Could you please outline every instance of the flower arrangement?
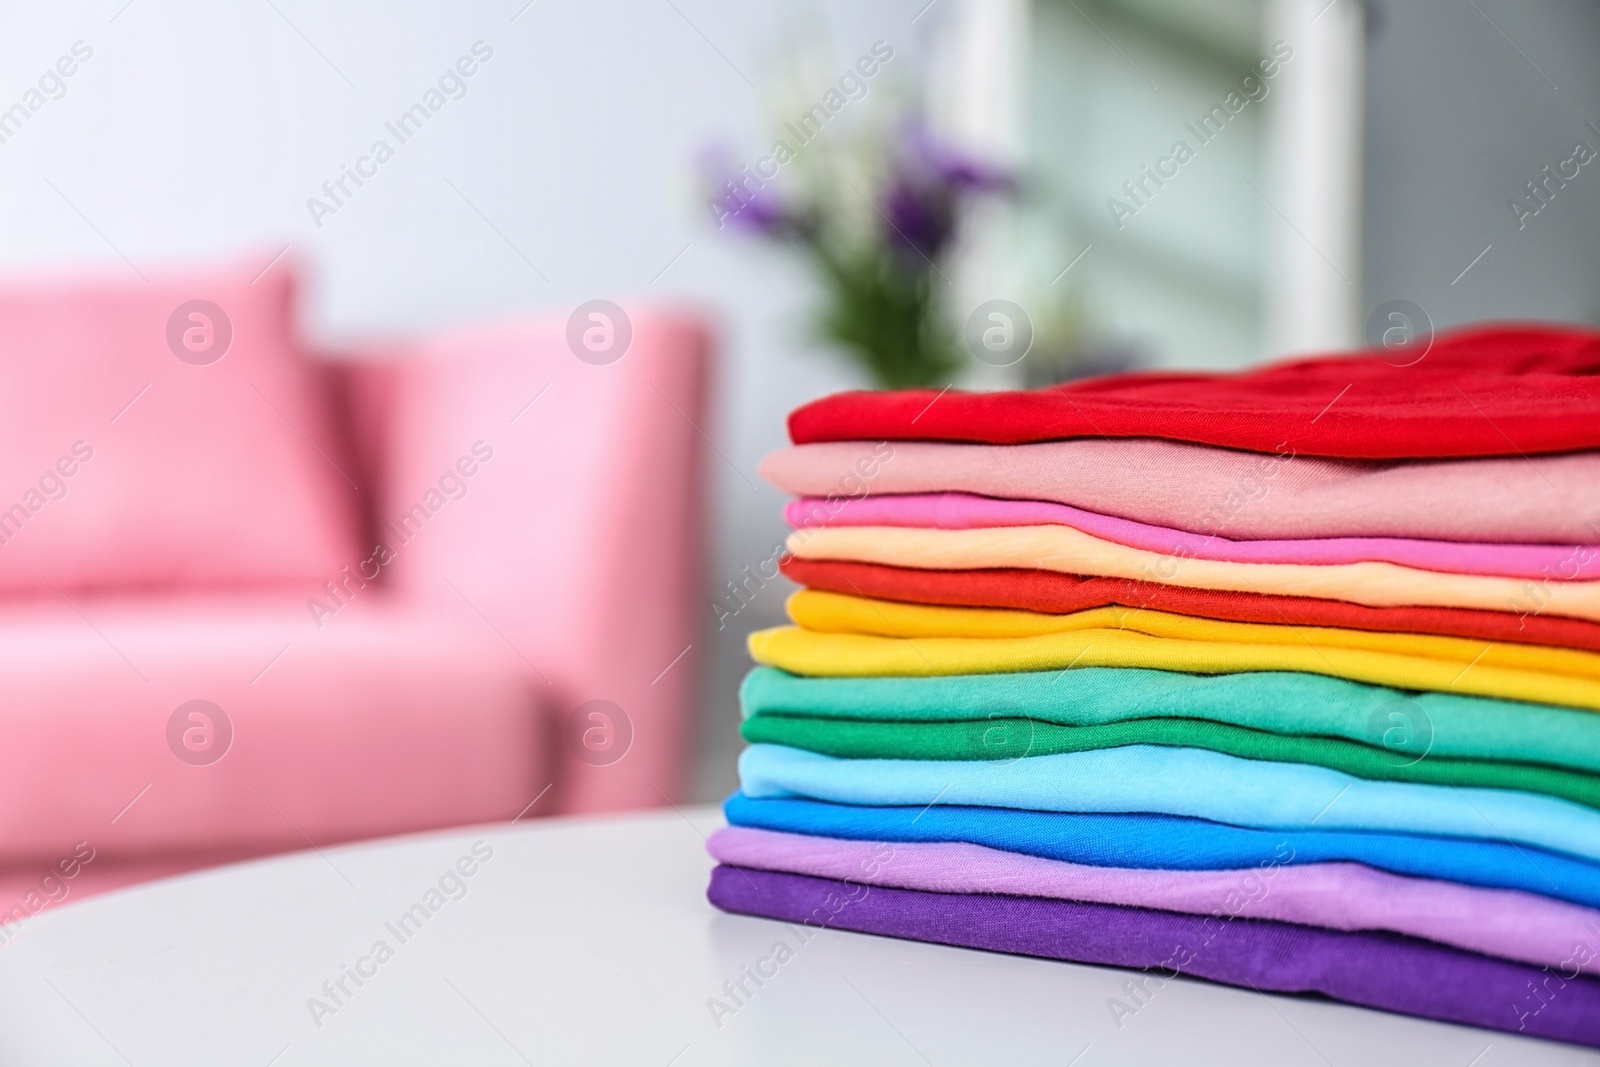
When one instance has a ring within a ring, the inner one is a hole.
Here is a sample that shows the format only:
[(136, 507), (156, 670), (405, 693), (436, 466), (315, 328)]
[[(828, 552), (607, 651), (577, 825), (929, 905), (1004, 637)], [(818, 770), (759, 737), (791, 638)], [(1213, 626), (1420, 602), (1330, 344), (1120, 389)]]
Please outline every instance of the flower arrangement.
[(943, 269), (970, 203), (980, 196), (1010, 194), (1016, 187), (1012, 176), (958, 150), (934, 136), (919, 118), (901, 120), (886, 136), (861, 136), (835, 150), (818, 145), (796, 160), (784, 194), (743, 167), (737, 175), (728, 166), (711, 165), (713, 215), (719, 222), (792, 248), (811, 262), (826, 293), (815, 320), (818, 335), (854, 356), (882, 388), (902, 388), (947, 382), (964, 361), (958, 334), (944, 304), (951, 284)]

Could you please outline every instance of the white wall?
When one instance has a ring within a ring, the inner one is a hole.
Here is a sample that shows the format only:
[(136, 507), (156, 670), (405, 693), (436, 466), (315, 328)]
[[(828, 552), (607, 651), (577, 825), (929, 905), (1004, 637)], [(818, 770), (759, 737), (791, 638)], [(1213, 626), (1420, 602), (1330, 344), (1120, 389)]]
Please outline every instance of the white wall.
[[(0, 109), (18, 100), (76, 40), (93, 48), (92, 58), (0, 150), (0, 270), (26, 273), (42, 263), (129, 262), (141, 270), (172, 258), (249, 249), (265, 265), (286, 242), (318, 270), (310, 311), (314, 332), (327, 338), (409, 329), (531, 307), (562, 311), (588, 299), (695, 301), (721, 318), (725, 346), (715, 414), (705, 430), (727, 462), (713, 456), (716, 536), (710, 572), (716, 584), (766, 556), (782, 532), (779, 494), (756, 485), (755, 462), (784, 441), (782, 415), (801, 401), (856, 382), (844, 369), (809, 350), (804, 337), (805, 275), (779, 256), (714, 230), (694, 195), (694, 158), (706, 144), (723, 139), (740, 155), (764, 149), (761, 109), (777, 79), (782, 44), (803, 32), (831, 37), (839, 71), (881, 37), (894, 47), (905, 74), (941, 15), (921, 0), (764, 4), (719, 0), (508, 0), (452, 3), (150, 0), (0, 4)], [(334, 215), (315, 227), (305, 201), (367, 151), (374, 138), (480, 38), (494, 50), (460, 98), (449, 103)], [(743, 633), (779, 618), (782, 592), (774, 587), (719, 635), (708, 631), (707, 736), (714, 757), (701, 792), (716, 793), (731, 785), (737, 725), (733, 688), (744, 667)]]

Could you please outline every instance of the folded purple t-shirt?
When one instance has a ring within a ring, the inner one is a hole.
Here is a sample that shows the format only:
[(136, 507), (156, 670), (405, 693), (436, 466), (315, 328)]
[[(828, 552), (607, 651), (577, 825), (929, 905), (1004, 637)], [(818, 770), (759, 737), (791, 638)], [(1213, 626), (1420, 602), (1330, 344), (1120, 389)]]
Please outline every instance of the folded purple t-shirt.
[(713, 871), (707, 899), (726, 911), (923, 941), (1079, 962), (1150, 970), (1162, 979), (1185, 975), (1268, 992), (1317, 993), (1345, 1002), (1433, 1019), (1600, 1047), (1600, 981), (1577, 974), (1577, 965), (1543, 970), (1396, 934), (1336, 931), (1266, 920), (1217, 918), (1103, 904), (984, 894), (953, 894), (889, 888), (722, 864)]

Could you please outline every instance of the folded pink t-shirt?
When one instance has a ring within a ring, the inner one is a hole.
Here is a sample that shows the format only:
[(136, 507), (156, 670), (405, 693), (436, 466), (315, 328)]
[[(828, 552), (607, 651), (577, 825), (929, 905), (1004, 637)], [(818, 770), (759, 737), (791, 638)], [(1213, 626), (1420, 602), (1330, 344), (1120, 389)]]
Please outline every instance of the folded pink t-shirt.
[(1247, 563), (1336, 564), (1376, 561), (1441, 572), (1533, 578), (1590, 579), (1600, 577), (1600, 545), (1530, 545), (1473, 543), (1397, 538), (1339, 538), (1237, 541), (1136, 522), (1051, 502), (1001, 499), (964, 493), (878, 495), (832, 501), (814, 496), (787, 504), (785, 518), (795, 529), (832, 525), (858, 525), (962, 529), (1061, 524), (1118, 544), (1181, 557)]
[(778, 488), (797, 496), (853, 496), (957, 491), (1000, 498), (1050, 501), (1152, 525), (1239, 540), (1368, 537), (1565, 545), (1600, 543), (1600, 451), (1516, 458), (1442, 461), (1358, 461), (1248, 452), (1155, 439), (1081, 439), (1018, 445), (984, 445), (913, 442), (849, 441), (788, 447), (764, 458), (759, 473)]

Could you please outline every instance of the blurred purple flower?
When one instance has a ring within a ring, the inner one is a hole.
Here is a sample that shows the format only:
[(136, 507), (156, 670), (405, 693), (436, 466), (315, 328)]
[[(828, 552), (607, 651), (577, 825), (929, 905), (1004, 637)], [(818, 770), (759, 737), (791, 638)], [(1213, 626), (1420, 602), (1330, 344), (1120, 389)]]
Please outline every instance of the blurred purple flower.
[(881, 204), (891, 232), (887, 235), (890, 245), (901, 253), (932, 260), (941, 253), (954, 235), (963, 201), (974, 194), (1011, 192), (1014, 188), (1013, 176), (937, 139), (920, 120), (910, 120), (902, 126), (891, 159), (890, 177)]
[(935, 189), (898, 177), (890, 183), (884, 198), (883, 210), (891, 230), (889, 237), (891, 244), (931, 259), (938, 255), (953, 234), (955, 223), (955, 213), (952, 198)]
[(782, 201), (768, 190), (730, 192), (724, 189), (723, 205), (729, 213), (726, 218), (727, 224), (759, 234), (776, 236), (785, 231), (792, 222), (790, 213)]
[(731, 227), (768, 237), (781, 238), (793, 237), (804, 231), (805, 217), (776, 194), (768, 184), (748, 175), (747, 168), (736, 168), (727, 152), (713, 149), (702, 153), (701, 170), (711, 194), (708, 200), (708, 208), (719, 228)]
[(1008, 193), (1014, 191), (1015, 179), (1008, 171), (988, 163), (937, 138), (919, 118), (907, 122), (901, 128), (899, 158), (907, 169), (913, 169), (933, 176), (936, 181), (953, 190), (967, 190), (984, 193)]
[[(973, 196), (1011, 193), (1016, 188), (1013, 176), (937, 138), (919, 117), (902, 122), (889, 149), (888, 172), (875, 200), (887, 224), (881, 235), (880, 253), (920, 270), (944, 252), (955, 235), (963, 207)], [(740, 167), (726, 150), (713, 148), (701, 153), (701, 169), (710, 192), (708, 208), (719, 229), (731, 227), (777, 240), (805, 241), (816, 237), (822, 224), (813, 205), (788, 201), (776, 193), (774, 184), (751, 174), (747, 167)]]

